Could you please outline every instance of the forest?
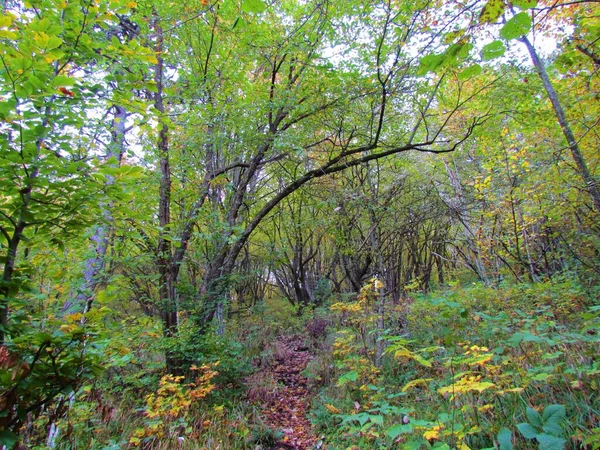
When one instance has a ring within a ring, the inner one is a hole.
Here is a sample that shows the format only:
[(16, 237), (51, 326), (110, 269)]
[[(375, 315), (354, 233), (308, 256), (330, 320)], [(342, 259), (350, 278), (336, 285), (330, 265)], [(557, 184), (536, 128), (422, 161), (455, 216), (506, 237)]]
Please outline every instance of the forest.
[(2, 0), (0, 8), (0, 449), (419, 450), (600, 449), (600, 4), (599, 0), (90, 0)]

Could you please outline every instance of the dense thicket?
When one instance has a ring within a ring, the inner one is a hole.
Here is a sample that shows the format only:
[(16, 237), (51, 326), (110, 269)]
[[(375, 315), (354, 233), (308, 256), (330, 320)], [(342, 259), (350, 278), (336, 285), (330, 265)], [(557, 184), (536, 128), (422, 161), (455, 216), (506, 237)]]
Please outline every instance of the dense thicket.
[[(0, 260), (3, 269), (0, 292), (0, 443), (110, 449), (104, 445), (163, 445), (161, 440), (194, 433), (162, 395), (169, 391), (187, 412), (186, 396), (199, 400), (214, 394), (223, 403), (232, 402), (250, 368), (235, 365), (251, 355), (241, 349), (269, 313), (277, 324), (287, 315), (310, 318), (308, 332), (322, 339), (334, 319), (313, 316), (332, 305), (339, 329), (356, 330), (364, 348), (338, 339), (338, 357), (355, 352), (372, 371), (369, 375), (344, 362), (350, 374), (338, 387), (365, 377), (363, 386), (372, 385), (392, 353), (423, 363), (398, 342), (413, 335), (437, 345), (414, 314), (437, 314), (441, 322), (466, 319), (470, 307), (482, 309), (477, 321), (490, 319), (499, 307), (492, 292), (511, 292), (504, 310), (514, 310), (520, 286), (527, 286), (522, 313), (530, 317), (542, 303), (554, 320), (577, 324), (576, 313), (595, 325), (573, 338), (581, 348), (581, 364), (596, 364), (571, 387), (586, 392), (599, 368), (591, 355), (597, 347), (600, 211), (598, 110), (600, 43), (598, 2), (476, 1), (198, 0), (186, 2), (56, 0), (6, 1), (0, 16)], [(147, 398), (145, 418), (161, 419), (137, 429), (86, 440), (100, 426), (82, 425), (99, 420), (111, 425), (116, 407), (102, 397), (119, 398), (132, 389), (155, 390), (161, 373), (159, 393)], [(469, 306), (411, 305), (419, 295), (472, 284), (481, 290)], [(444, 445), (490, 446), (489, 436), (452, 432)], [(581, 415), (579, 446), (599, 422), (592, 406)], [(454, 331), (443, 334), (446, 346), (465, 340)], [(185, 394), (178, 375), (196, 380)], [(597, 380), (584, 404), (593, 404), (598, 389)], [(506, 449), (506, 435), (492, 444)], [(272, 312), (275, 299), (284, 313)]]

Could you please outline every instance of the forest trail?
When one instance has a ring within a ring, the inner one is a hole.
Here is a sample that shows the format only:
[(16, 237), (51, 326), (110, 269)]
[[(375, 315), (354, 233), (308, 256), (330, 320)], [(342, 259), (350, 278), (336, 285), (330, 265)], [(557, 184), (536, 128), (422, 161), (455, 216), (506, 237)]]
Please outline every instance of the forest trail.
[(318, 440), (312, 433), (310, 422), (307, 417), (307, 413), (310, 407), (308, 396), (307, 379), (301, 374), (311, 357), (308, 348), (299, 336), (278, 338), (277, 347), (276, 364), (266, 370), (271, 372), (279, 387), (275, 396), (264, 405), (262, 413), (265, 421), (272, 429), (279, 429), (284, 433), (284, 437), (271, 449), (276, 450), (284, 449), (307, 450), (315, 448)]

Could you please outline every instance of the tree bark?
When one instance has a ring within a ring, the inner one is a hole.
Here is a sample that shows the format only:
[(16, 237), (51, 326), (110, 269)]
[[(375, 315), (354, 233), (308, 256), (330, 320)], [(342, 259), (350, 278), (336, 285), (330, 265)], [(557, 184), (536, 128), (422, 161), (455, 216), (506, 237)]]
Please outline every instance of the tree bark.
[[(158, 214), (160, 231), (157, 249), (157, 262), (159, 274), (159, 287), (161, 319), (163, 324), (163, 332), (166, 337), (171, 337), (177, 335), (177, 304), (176, 281), (178, 270), (178, 266), (172, 254), (171, 237), (171, 183), (169, 137), (169, 129), (164, 120), (165, 109), (163, 100), (164, 80), (164, 38), (160, 20), (155, 11), (154, 18), (155, 40), (156, 38), (155, 51), (157, 61), (154, 75), (157, 89), (154, 98), (154, 106), (161, 116), (159, 120), (159, 131), (157, 143), (159, 158), (160, 181), (159, 194), (159, 207)], [(177, 364), (172, 355), (166, 354), (168, 372), (177, 369)]]
[(582, 152), (571, 128), (557, 94), (549, 78), (546, 70), (534, 46), (526, 36), (519, 38), (525, 45), (538, 74), (541, 79), (549, 99), (553, 107), (555, 114), (569, 147), (579, 175), (585, 183), (586, 189), (592, 199), (594, 211), (600, 214), (600, 194), (599, 183), (592, 175), (589, 170)]
[[(106, 265), (106, 255), (109, 245), (110, 223), (112, 222), (111, 203), (102, 206), (102, 215), (105, 222), (96, 226), (91, 237), (93, 255), (85, 261), (84, 280), (75, 299), (69, 299), (63, 306), (63, 311), (65, 315), (77, 312), (86, 312), (90, 310), (95, 297), (95, 290), (101, 281), (102, 273)], [(122, 106), (113, 105), (114, 111), (111, 134), (111, 141), (106, 155), (107, 159), (117, 158), (116, 166), (120, 166), (125, 149), (125, 136), (127, 113)], [(114, 177), (108, 176), (106, 186), (114, 184)]]
[[(7, 243), (8, 247), (2, 277), (0, 284), (0, 346), (5, 343), (9, 314), (9, 304), (10, 298), (18, 292), (18, 287), (15, 287), (13, 277), (16, 266), (18, 248), (28, 224), (24, 217), (29, 211), (29, 207), (33, 190), (33, 182), (39, 177), (39, 168), (37, 164), (39, 159), (43, 141), (42, 137), (36, 138), (36, 154), (32, 164), (33, 169), (27, 179), (26, 187), (21, 192), (22, 203), (19, 209), (18, 217), (14, 222), (14, 231)], [(51, 105), (55, 99), (54, 94), (48, 101), (47, 105), (44, 110), (44, 118), (42, 122), (42, 128), (48, 127), (51, 109), (49, 105)], [(55, 75), (59, 66), (55, 65)]]

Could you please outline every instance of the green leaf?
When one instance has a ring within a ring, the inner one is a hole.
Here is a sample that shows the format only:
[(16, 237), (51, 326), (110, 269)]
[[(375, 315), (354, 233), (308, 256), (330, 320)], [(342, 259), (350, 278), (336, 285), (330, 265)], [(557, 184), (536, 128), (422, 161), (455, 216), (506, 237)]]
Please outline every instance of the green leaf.
[(531, 424), (537, 428), (541, 428), (543, 424), (542, 419), (539, 413), (534, 409), (530, 407), (526, 407), (526, 415), (530, 423)]
[(551, 422), (550, 422), (543, 425), (542, 430), (546, 433), (557, 437), (562, 435), (563, 433), (563, 429), (561, 425), (562, 424)]
[(469, 43), (457, 43), (449, 47), (445, 53), (445, 62), (449, 62), (451, 63), (457, 60), (466, 58), (473, 47), (473, 44)]
[(44, 89), (46, 85), (46, 83), (45, 83), (36, 76), (32, 74), (30, 74), (28, 78), (29, 83), (33, 86), (38, 89)]
[(403, 444), (399, 447), (403, 450), (417, 450), (421, 449), (423, 445), (429, 445), (428, 442), (423, 439), (419, 440), (412, 440)]
[(371, 422), (376, 424), (380, 426), (383, 426), (383, 416), (379, 415), (369, 415), (369, 418)]
[(363, 412), (358, 414), (352, 415), (345, 417), (342, 423), (352, 422), (356, 421), (358, 422), (360, 426), (362, 426), (370, 419), (370, 415), (366, 413)]
[(422, 365), (426, 367), (432, 367), (432, 363), (421, 356), (415, 353), (413, 353), (412, 358), (414, 360)]
[(563, 405), (554, 404), (546, 407), (542, 414), (542, 418), (544, 425), (542, 428), (545, 433), (555, 436), (561, 436), (563, 433), (563, 423), (566, 418), (566, 411)]
[(479, 19), (480, 23), (490, 23), (494, 22), (504, 13), (506, 6), (503, 0), (489, 0), (483, 8)]
[(448, 444), (441, 442), (436, 442), (433, 446), (432, 448), (435, 449), (446, 450), (450, 450), (450, 448)]
[(537, 374), (531, 378), (534, 381), (546, 381), (549, 377), (550, 379), (551, 375), (547, 373), (540, 373), (538, 374)]
[(501, 37), (506, 40), (510, 40), (518, 38), (528, 33), (531, 28), (532, 24), (532, 20), (528, 13), (522, 12), (517, 14), (513, 17), (501, 28), (500, 33)]
[(243, 18), (239, 17), (237, 17), (234, 22), (231, 28), (232, 30), (236, 28), (237, 27), (241, 27), (244, 25), (244, 21)]
[(527, 439), (534, 439), (538, 435), (538, 431), (531, 425), (528, 423), (519, 423), (521, 424), (517, 424), (517, 428), (522, 435)]
[(482, 59), (485, 61), (491, 60), (503, 56), (506, 50), (504, 43), (502, 41), (496, 40), (484, 46), (481, 52)]
[(249, 13), (261, 13), (263, 12), (268, 8), (263, 0), (243, 0), (241, 8), (242, 8), (242, 11)]
[(529, 9), (533, 8), (537, 6), (538, 2), (537, 0), (513, 0), (512, 2), (513, 6), (515, 6), (523, 10)]
[(429, 72), (434, 72), (437, 68), (441, 66), (445, 58), (443, 54), (438, 55), (434, 54), (430, 54), (432, 55), (427, 55), (421, 58), (419, 67), (417, 71), (417, 75), (424, 75)]
[(337, 384), (338, 386), (342, 386), (349, 382), (357, 381), (358, 377), (358, 373), (355, 371), (351, 371), (339, 377)]
[(18, 435), (12, 432), (7, 430), (2, 430), (4, 431), (0, 431), (0, 447), (4, 446), (8, 449), (10, 449), (17, 443), (19, 439)]
[(566, 419), (566, 410), (564, 405), (554, 404), (546, 407), (542, 414), (542, 418), (545, 424), (552, 422), (559, 423)]
[(9, 40), (15, 40), (17, 39), (17, 35), (15, 32), (8, 30), (0, 30), (0, 38), (5, 38)]
[(566, 440), (561, 438), (542, 433), (537, 435), (536, 438), (539, 444), (538, 450), (564, 450), (566, 442)]
[(512, 437), (512, 432), (508, 429), (506, 428), (502, 428), (499, 432), (497, 436), (498, 443), (499, 445), (499, 450), (513, 450)]
[(55, 87), (66, 86), (70, 86), (74, 85), (76, 80), (70, 77), (63, 75), (58, 75), (52, 79), (52, 86)]
[(16, 109), (16, 100), (13, 99), (15, 98), (11, 98), (5, 101), (0, 101), (0, 114), (6, 117), (7, 116)]
[(400, 435), (405, 433), (409, 433), (413, 431), (413, 427), (409, 424), (396, 424), (387, 429), (386, 434), (393, 440), (394, 440)]
[(50, 36), (46, 45), (46, 50), (51, 50), (59, 47), (62, 43), (62, 39), (56, 36)]
[(12, 17), (7, 15), (0, 15), (0, 27), (4, 28), (10, 26), (12, 22)]

